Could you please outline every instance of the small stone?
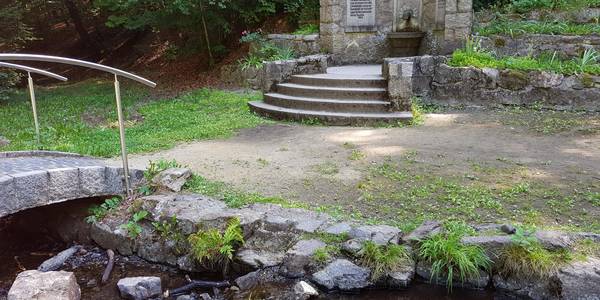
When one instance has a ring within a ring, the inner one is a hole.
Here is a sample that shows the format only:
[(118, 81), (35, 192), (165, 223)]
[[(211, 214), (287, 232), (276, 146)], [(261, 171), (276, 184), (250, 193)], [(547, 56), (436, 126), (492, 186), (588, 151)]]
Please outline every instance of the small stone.
[(312, 286), (306, 282), (304, 281), (300, 281), (294, 285), (294, 290), (295, 294), (302, 297), (303, 299), (307, 299), (311, 297), (314, 297), (319, 295), (318, 291)]
[(153, 184), (160, 189), (164, 189), (169, 190), (175, 192), (180, 192), (183, 186), (191, 176), (192, 174), (191, 170), (186, 168), (171, 168), (161, 172), (155, 176), (152, 180)]
[(355, 239), (352, 239), (347, 241), (342, 244), (342, 250), (343, 250), (351, 254), (355, 254), (359, 252), (362, 249), (363, 241)]
[(6, 138), (2, 136), (0, 136), (0, 147), (8, 146), (11, 142)]
[(158, 277), (129, 277), (118, 280), (117, 286), (120, 292), (121, 297), (126, 299), (137, 300), (141, 300), (160, 296), (162, 293), (161, 279)]
[(416, 243), (421, 241), (441, 231), (441, 223), (436, 221), (425, 221), (417, 228), (410, 233), (410, 234), (403, 238), (405, 240), (412, 243)]
[(282, 275), (287, 277), (294, 278), (304, 276), (305, 272), (305, 268), (312, 262), (312, 256), (317, 250), (326, 246), (326, 244), (319, 240), (311, 239), (313, 240), (302, 240), (295, 244), (286, 254), (286, 256), (283, 261), (282, 271)]
[(239, 277), (235, 280), (235, 283), (239, 289), (243, 291), (251, 289), (259, 283), (259, 271), (254, 271), (243, 276)]
[(86, 287), (90, 288), (98, 286), (97, 285), (97, 281), (96, 279), (92, 279), (90, 280), (86, 283)]
[(370, 284), (369, 280), (370, 270), (360, 267), (345, 259), (337, 259), (318, 272), (313, 274), (312, 281), (328, 290), (338, 289), (342, 291), (349, 291), (358, 290), (369, 286)]
[(199, 299), (206, 300), (212, 300), (213, 298), (207, 293), (203, 293), (199, 295)]
[(361, 226), (353, 229), (348, 233), (353, 239), (357, 239), (365, 241), (371, 241), (378, 245), (398, 244), (400, 237), (401, 232), (398, 228), (386, 225), (369, 225), (365, 226)]
[(42, 299), (80, 300), (81, 296), (80, 288), (73, 272), (57, 271), (43, 272), (35, 270), (30, 270), (19, 273), (15, 281), (8, 292), (7, 300), (19, 300)]
[(516, 233), (516, 228), (513, 226), (509, 224), (503, 224), (500, 228), (501, 231), (507, 234), (512, 234)]
[(411, 260), (410, 264), (406, 264), (393, 271), (388, 274), (387, 279), (387, 285), (392, 288), (408, 288), (413, 279), (415, 274), (415, 269), (414, 265)]

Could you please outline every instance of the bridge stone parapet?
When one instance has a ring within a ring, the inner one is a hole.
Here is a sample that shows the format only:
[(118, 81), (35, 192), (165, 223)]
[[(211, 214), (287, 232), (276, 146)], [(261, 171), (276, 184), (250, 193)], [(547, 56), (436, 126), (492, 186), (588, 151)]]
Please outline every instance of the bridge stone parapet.
[[(0, 218), (26, 209), (83, 198), (120, 195), (125, 193), (124, 177), (122, 168), (108, 166), (100, 160), (94, 158), (68, 153), (41, 151), (27, 151), (23, 152), (0, 152)], [(130, 170), (130, 175), (132, 186), (139, 186), (143, 180), (143, 170)]]

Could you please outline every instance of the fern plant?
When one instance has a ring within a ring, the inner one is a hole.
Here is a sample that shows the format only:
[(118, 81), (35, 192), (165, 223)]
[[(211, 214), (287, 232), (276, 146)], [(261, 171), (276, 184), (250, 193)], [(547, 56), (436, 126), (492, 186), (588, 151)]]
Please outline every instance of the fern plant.
[(193, 257), (201, 264), (208, 268), (213, 268), (216, 266), (223, 266), (225, 271), (228, 267), (229, 263), (233, 258), (235, 251), (244, 244), (244, 238), (239, 218), (233, 218), (229, 220), (223, 233), (217, 229), (212, 229), (205, 231), (200, 230), (196, 233), (189, 236), (187, 241), (190, 243)]
[(100, 205), (94, 205), (87, 210), (91, 214), (85, 218), (86, 222), (91, 224), (95, 223), (104, 219), (109, 212), (117, 208), (121, 203), (122, 199), (118, 197), (114, 197), (106, 200)]

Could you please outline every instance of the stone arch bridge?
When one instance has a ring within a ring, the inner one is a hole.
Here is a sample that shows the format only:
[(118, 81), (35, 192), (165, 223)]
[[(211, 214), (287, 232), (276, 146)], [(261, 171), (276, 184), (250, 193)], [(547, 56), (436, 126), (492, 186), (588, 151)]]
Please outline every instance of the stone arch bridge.
[[(21, 151), (17, 152), (0, 152), (0, 218), (31, 208), (62, 202), (91, 197), (112, 196), (125, 194), (125, 188), (122, 168), (107, 166), (102, 160), (71, 153), (44, 151)], [(143, 172), (139, 170), (130, 170), (132, 186), (137, 186), (143, 179)]]

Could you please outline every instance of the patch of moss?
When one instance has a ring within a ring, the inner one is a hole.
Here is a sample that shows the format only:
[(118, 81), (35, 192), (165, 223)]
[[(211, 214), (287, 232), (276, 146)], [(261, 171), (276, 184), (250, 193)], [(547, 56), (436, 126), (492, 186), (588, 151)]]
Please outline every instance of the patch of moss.
[(497, 47), (505, 47), (506, 45), (506, 41), (504, 39), (500, 38), (496, 38), (494, 41), (494, 45)]
[(592, 88), (594, 85), (594, 81), (592, 76), (588, 74), (584, 73), (579, 76), (579, 78), (583, 86), (587, 88)]

